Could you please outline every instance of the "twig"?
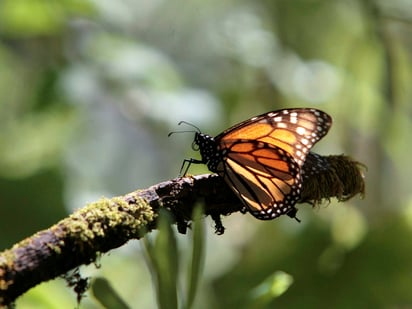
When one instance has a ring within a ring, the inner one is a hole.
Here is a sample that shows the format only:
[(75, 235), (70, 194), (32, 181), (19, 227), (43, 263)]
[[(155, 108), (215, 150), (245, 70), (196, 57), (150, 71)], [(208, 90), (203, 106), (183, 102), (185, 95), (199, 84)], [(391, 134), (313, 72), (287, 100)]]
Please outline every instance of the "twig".
[[(163, 182), (144, 190), (139, 190), (120, 197), (103, 198), (82, 208), (48, 229), (41, 231), (0, 253), (0, 307), (12, 303), (18, 297), (37, 284), (60, 276), (81, 265), (93, 263), (99, 255), (124, 244), (131, 239), (138, 239), (156, 228), (156, 219), (159, 208), (164, 207), (173, 213), (179, 231), (184, 234), (191, 219), (192, 211), (196, 203), (200, 202), (204, 203), (205, 215), (209, 215), (216, 221), (216, 233), (223, 233), (224, 229), (220, 218), (234, 212), (243, 211), (244, 207), (218, 175), (203, 175), (178, 178)], [(340, 200), (345, 200), (355, 195), (364, 193), (364, 184), (361, 164), (345, 156), (321, 156), (314, 154), (309, 154), (303, 167), (304, 177), (301, 202), (308, 202), (313, 205), (331, 197), (336, 197)]]

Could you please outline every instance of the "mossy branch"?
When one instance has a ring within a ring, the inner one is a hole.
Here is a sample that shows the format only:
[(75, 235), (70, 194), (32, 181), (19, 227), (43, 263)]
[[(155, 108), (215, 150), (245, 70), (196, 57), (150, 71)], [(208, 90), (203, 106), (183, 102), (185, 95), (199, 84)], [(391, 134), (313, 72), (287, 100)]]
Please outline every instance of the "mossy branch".
[[(58, 277), (81, 265), (93, 263), (99, 255), (124, 244), (131, 239), (139, 239), (156, 227), (156, 218), (160, 207), (166, 208), (173, 214), (179, 231), (184, 234), (192, 215), (192, 211), (196, 203), (200, 202), (204, 203), (205, 214), (215, 220), (217, 233), (223, 233), (224, 228), (220, 220), (220, 216), (244, 210), (242, 204), (218, 175), (203, 175), (178, 178), (163, 182), (144, 190), (139, 190), (126, 195), (112, 198), (103, 198), (82, 208), (48, 229), (41, 231), (0, 253), (0, 306), (8, 305), (25, 292), (39, 283)], [(301, 202), (308, 202), (312, 205), (335, 196), (339, 200), (345, 200), (355, 195), (364, 193), (364, 184), (361, 164), (345, 156), (322, 156), (309, 154), (303, 168), (304, 172)], [(315, 164), (324, 166), (322, 169), (314, 169)]]

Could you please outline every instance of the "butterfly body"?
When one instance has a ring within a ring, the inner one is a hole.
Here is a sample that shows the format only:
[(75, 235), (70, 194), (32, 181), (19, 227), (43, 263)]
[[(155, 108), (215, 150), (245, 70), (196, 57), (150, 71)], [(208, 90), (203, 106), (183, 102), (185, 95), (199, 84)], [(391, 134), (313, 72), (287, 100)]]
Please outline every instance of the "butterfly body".
[(284, 214), (294, 217), (297, 211), (294, 206), (300, 197), (302, 185), (302, 167), (312, 146), (328, 132), (332, 121), (329, 115), (317, 109), (298, 108), (269, 112), (242, 122), (226, 130), (215, 137), (199, 132), (195, 133), (194, 145), (198, 146), (201, 156), (201, 160), (191, 159), (185, 161), (191, 163), (202, 163), (207, 165), (209, 170), (220, 175), (236, 194), (252, 215), (259, 219), (266, 220), (272, 219)]
[(198, 132), (196, 132), (194, 142), (198, 147), (201, 155), (202, 163), (206, 164), (210, 171), (218, 173), (218, 164), (224, 160), (224, 153), (220, 150), (217, 142), (212, 136)]

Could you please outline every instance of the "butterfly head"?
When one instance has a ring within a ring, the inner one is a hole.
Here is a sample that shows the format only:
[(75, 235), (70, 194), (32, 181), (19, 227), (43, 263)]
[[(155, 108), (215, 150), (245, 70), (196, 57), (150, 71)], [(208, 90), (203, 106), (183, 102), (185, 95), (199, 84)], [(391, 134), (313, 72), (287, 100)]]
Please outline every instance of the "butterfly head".
[(193, 159), (190, 160), (191, 163), (202, 163), (207, 165), (210, 171), (217, 172), (217, 167), (219, 163), (223, 160), (223, 154), (219, 149), (218, 144), (215, 138), (209, 135), (202, 133), (198, 127), (188, 122), (184, 121), (179, 121), (178, 125), (184, 124), (195, 129), (193, 130), (173, 131), (168, 134), (168, 136), (177, 133), (195, 133), (195, 137), (192, 144), (192, 149), (196, 151), (200, 151), (201, 156), (201, 160), (197, 160)]

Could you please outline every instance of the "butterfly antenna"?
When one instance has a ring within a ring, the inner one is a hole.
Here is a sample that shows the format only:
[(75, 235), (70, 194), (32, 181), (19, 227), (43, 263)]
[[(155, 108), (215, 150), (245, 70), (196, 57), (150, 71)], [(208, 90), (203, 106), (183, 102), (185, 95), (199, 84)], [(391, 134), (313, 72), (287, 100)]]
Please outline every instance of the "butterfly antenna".
[(168, 138), (169, 137), (173, 134), (178, 133), (193, 133), (197, 132), (199, 133), (201, 132), (199, 128), (196, 126), (188, 122), (184, 121), (181, 121), (177, 124), (179, 125), (183, 124), (193, 127), (195, 130), (196, 131), (192, 130), (177, 131), (173, 131), (168, 134)]
[(196, 129), (196, 131), (200, 133), (201, 131), (198, 127), (191, 123), (184, 121), (180, 121), (178, 124), (178, 125), (185, 124), (192, 127)]
[(173, 134), (178, 133), (193, 133), (197, 131), (191, 130), (185, 130), (183, 131), (173, 131), (168, 133), (168, 137), (169, 137)]

